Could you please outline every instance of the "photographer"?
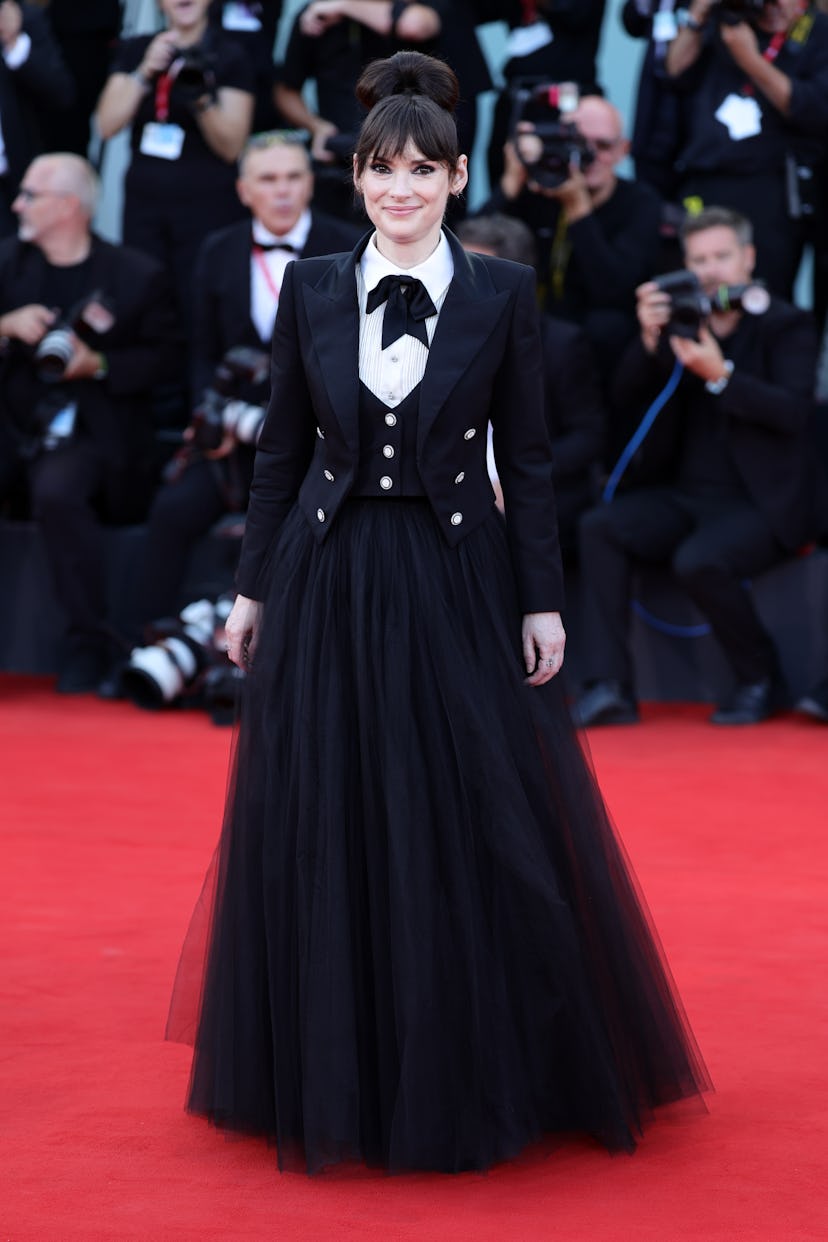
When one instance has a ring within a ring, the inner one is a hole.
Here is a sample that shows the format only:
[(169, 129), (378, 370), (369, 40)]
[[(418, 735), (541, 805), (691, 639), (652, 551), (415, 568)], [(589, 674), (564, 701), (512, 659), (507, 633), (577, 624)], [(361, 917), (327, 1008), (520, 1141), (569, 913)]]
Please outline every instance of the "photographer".
[(774, 292), (789, 299), (799, 263), (806, 227), (820, 209), (814, 200), (815, 170), (824, 156), (828, 131), (828, 18), (803, 0), (783, 0), (762, 4), (748, 0), (692, 0), (685, 23), (669, 46), (665, 66), (675, 88), (688, 96), (686, 140), (677, 160), (680, 197), (695, 210), (707, 203), (721, 203), (751, 216), (756, 234), (757, 272)]
[(170, 274), (185, 323), (191, 306), (191, 278), (198, 247), (208, 233), (239, 219), (242, 213), (235, 191), (235, 163), (249, 134), (253, 108), (254, 72), (240, 49), (223, 32), (208, 26), (209, 0), (159, 0), (169, 28), (155, 36), (140, 36), (122, 41), (96, 113), (97, 127), (105, 139), (130, 126), (132, 154), (124, 185), (123, 240), (157, 257)]
[[(350, 175), (353, 141), (364, 116), (353, 91), (356, 82), (366, 63), (407, 48), (446, 57), (459, 76), (463, 96), (456, 110), (461, 149), (470, 152), (474, 145), (477, 94), (491, 88), (491, 80), (474, 31), (474, 20), (468, 0), (431, 0), (427, 3), (405, 0), (313, 0), (295, 17), (281, 66), (277, 69), (276, 103), (288, 123), (308, 130), (312, 136), (311, 150), (317, 174), (317, 199), (332, 213), (347, 217), (353, 213), (353, 194)], [(311, 79), (316, 84), (317, 110), (312, 112), (302, 95), (304, 84)]]
[(18, 237), (0, 242), (0, 336), (2, 340), (2, 404), (0, 408), (0, 499), (5, 499), (22, 483), (28, 486), (31, 516), (40, 524), (59, 599), (69, 617), (68, 641), (57, 689), (70, 693), (92, 689), (104, 675), (113, 653), (106, 621), (101, 515), (113, 521), (134, 521), (144, 514), (151, 484), (152, 434), (149, 400), (151, 387), (166, 378), (175, 359), (177, 334), (162, 269), (146, 255), (102, 241), (89, 232), (98, 194), (97, 178), (89, 163), (74, 155), (46, 155), (35, 160), (25, 174), (13, 207), (19, 219)]
[[(506, 85), (495, 105), (489, 149), (488, 164), (490, 183), (496, 184), (504, 168), (503, 147), (509, 135), (509, 119), (512, 107), (512, 90), (520, 79), (551, 82), (572, 81), (584, 95), (600, 93), (596, 65), (606, 0), (506, 0), (489, 6), (489, 20), (506, 21), (510, 27), (506, 48), (506, 60), (502, 70)], [(478, 12), (488, 6), (478, 4)]]
[[(627, 634), (632, 561), (669, 564), (710, 625), (732, 669), (736, 688), (711, 718), (717, 724), (752, 724), (764, 719), (783, 706), (784, 689), (773, 642), (761, 622), (744, 582), (796, 552), (818, 530), (820, 498), (817, 479), (812, 394), (818, 342), (810, 315), (775, 298), (764, 298), (765, 312), (753, 315), (738, 309), (706, 309), (722, 285), (738, 306), (739, 288), (751, 282), (755, 258), (749, 220), (727, 209), (711, 208), (684, 223), (685, 268), (698, 278), (696, 340), (690, 335), (687, 294), (677, 307), (668, 289), (673, 280), (649, 281), (638, 290), (639, 339), (629, 347), (615, 380), (617, 405), (642, 415), (667, 385), (678, 360), (686, 370), (637, 453), (631, 485), (582, 519), (580, 545), (584, 598), (583, 624), (588, 688), (575, 707), (580, 724), (619, 723), (637, 719)], [(730, 304), (719, 295), (714, 307)]]
[(48, 17), (31, 4), (21, 4), (13, 0), (0, 0), (0, 237), (11, 235), (16, 227), (11, 205), (24, 171), (33, 158), (43, 150), (44, 124), (50, 113), (70, 108), (74, 97), (74, 84), (51, 31)]
[[(546, 144), (537, 137), (534, 123), (522, 121), (505, 149), (506, 166), (499, 185), (478, 215), (499, 211), (519, 218), (531, 228), (537, 240), (539, 291), (546, 312), (580, 324), (591, 342), (601, 374), (606, 380), (635, 329), (635, 288), (658, 266), (661, 201), (652, 187), (619, 177), (614, 169), (629, 151), (618, 110), (602, 97), (582, 97), (574, 112), (549, 109), (554, 127), (562, 120), (575, 126), (575, 137), (553, 138)], [(545, 165), (557, 164), (554, 173), (547, 177)]]
[[(151, 508), (143, 568), (138, 581), (135, 626), (172, 614), (181, 602), (180, 591), (193, 545), (223, 514), (246, 509), (258, 429), (269, 394), (269, 359), (270, 341), (285, 267), (293, 259), (352, 249), (359, 231), (312, 208), (313, 181), (307, 149), (292, 134), (275, 132), (251, 137), (241, 158), (237, 190), (240, 201), (253, 217), (209, 236), (199, 254), (194, 283), (194, 330), (192, 344), (192, 390), (198, 415), (187, 432), (185, 446), (174, 468), (175, 479), (161, 486)], [(238, 361), (227, 354), (240, 346), (249, 352)], [(256, 375), (256, 355), (264, 359), (263, 371)]]

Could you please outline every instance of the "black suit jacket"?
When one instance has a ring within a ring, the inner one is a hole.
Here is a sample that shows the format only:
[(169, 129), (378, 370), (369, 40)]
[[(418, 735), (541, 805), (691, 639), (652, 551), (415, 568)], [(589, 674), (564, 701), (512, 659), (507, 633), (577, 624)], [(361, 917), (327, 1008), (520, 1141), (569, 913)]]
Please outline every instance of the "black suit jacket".
[(75, 87), (53, 35), (46, 15), (33, 6), (23, 4), (23, 30), (31, 38), (31, 48), (28, 57), (19, 68), (11, 70), (0, 55), (0, 118), (10, 177), (16, 186), (29, 163), (41, 150), (38, 121), (38, 114), (41, 110), (66, 108), (74, 102)]
[[(211, 382), (216, 367), (228, 349), (243, 345), (258, 349), (268, 349), (270, 343), (261, 339), (251, 317), (250, 291), (251, 222), (246, 220), (209, 234), (202, 246), (195, 268), (192, 351), (192, 390), (195, 400)], [(302, 255), (312, 257), (339, 252), (354, 245), (362, 230), (311, 208), (311, 227)]]
[[(107, 356), (108, 374), (104, 380), (85, 379), (66, 382), (65, 389), (79, 405), (79, 433), (94, 442), (114, 468), (130, 467), (151, 450), (152, 422), (149, 398), (153, 386), (174, 376), (180, 337), (164, 271), (156, 261), (141, 252), (93, 237), (88, 293), (100, 291), (112, 305), (115, 322), (109, 331), (89, 341), (91, 347)], [(39, 248), (10, 237), (0, 244), (0, 315), (32, 303), (40, 303), (49, 265)], [(2, 358), (2, 411), (21, 432), (32, 431), (32, 412), (49, 387), (37, 378), (33, 360), (34, 349), (13, 339), (6, 344)]]
[[(720, 396), (709, 395), (700, 379), (688, 371), (682, 378), (677, 391), (658, 416), (629, 474), (630, 486), (669, 483), (675, 479), (681, 460), (683, 429), (702, 403), (715, 403), (716, 415), (725, 421), (726, 441), (732, 463), (749, 497), (766, 518), (777, 540), (789, 550), (796, 550), (818, 533), (825, 502), (817, 470), (813, 396), (818, 340), (811, 315), (783, 301), (773, 298), (768, 312), (760, 316), (743, 315), (735, 332), (720, 342), (723, 353), (735, 363), (732, 378)], [(675, 358), (665, 341), (654, 357), (646, 352), (639, 338), (631, 344), (620, 365), (614, 381), (613, 404), (626, 415), (630, 434), (669, 377)]]
[[(522, 612), (558, 611), (562, 603), (562, 575), (557, 538), (549, 439), (544, 417), (542, 361), (533, 271), (522, 265), (466, 252), (449, 232), (455, 272), (440, 314), (421, 388), (417, 434), (417, 464), (424, 489), (446, 541), (454, 547), (490, 514), (494, 500), (486, 463), (487, 423), (492, 420), (496, 458), (507, 511), (507, 532)], [(288, 266), (274, 332), (271, 401), (260, 441), (237, 582), (243, 595), (262, 597), (261, 570), (270, 546), (289, 509), (297, 501), (316, 539), (323, 542), (352, 486), (359, 460), (358, 301), (354, 268), (370, 236), (366, 235), (352, 253), (324, 259), (302, 260)]]

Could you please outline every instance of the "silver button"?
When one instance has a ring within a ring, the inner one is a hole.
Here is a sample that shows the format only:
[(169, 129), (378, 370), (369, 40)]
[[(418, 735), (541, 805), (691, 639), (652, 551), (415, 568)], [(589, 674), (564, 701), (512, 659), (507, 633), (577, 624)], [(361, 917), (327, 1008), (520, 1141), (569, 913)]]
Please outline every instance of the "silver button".
[(317, 437), (325, 439), (325, 434), (321, 428), (317, 425), (316, 429)]
[(389, 412), (385, 416), (385, 422), (387, 426), (392, 427), (396, 426), (397, 422), (397, 418), (394, 414)]
[(316, 515), (319, 522), (323, 524), (326, 519), (326, 515), (325, 512), (322, 508), (318, 508)]
[(461, 512), (456, 512), (451, 515), (450, 521), (453, 526), (458, 526), (463, 521), (463, 516)]
[(384, 445), (382, 451), (384, 457), (389, 459), (393, 458), (395, 454), (395, 450), (393, 446), (389, 445)]
[(474, 438), (476, 434), (476, 429), (470, 427), (464, 434), (464, 439), (468, 441)]
[(391, 356), (390, 357), (390, 361), (395, 364), (399, 362), (399, 359), (398, 355), (393, 355)]
[(393, 480), (388, 476), (382, 476), (380, 479), (380, 486), (385, 490), (390, 489), (393, 485)]
[(392, 391), (386, 392), (386, 397), (385, 399), (389, 402), (395, 402), (397, 399), (396, 394)]
[(461, 471), (454, 479), (455, 484), (461, 484), (465, 477), (465, 472)]
[(330, 482), (335, 482), (335, 476), (329, 470), (325, 469), (324, 472), (324, 477)]

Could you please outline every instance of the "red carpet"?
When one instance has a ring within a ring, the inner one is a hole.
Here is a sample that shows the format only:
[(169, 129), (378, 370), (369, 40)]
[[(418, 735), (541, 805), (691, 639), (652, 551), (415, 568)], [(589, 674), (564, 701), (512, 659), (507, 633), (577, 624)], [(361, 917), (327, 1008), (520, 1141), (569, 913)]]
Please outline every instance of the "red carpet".
[(48, 682), (0, 676), (0, 779), (2, 783), (2, 1082), (0, 1086), (0, 1241), (250, 1239), (393, 1242), (585, 1242), (766, 1239), (776, 1241), (828, 1238), (826, 1043), (828, 729), (787, 718), (750, 730), (718, 731), (705, 724), (703, 707), (651, 707), (639, 728), (595, 731), (590, 739), (598, 774), (646, 894), (717, 1090), (708, 1110), (675, 1112), (652, 1126), (635, 1156), (608, 1156), (588, 1142), (550, 1143), (487, 1175), (385, 1177), (354, 1168), (312, 1179), (277, 1173), (272, 1152), (257, 1141), (225, 1139), (182, 1111), (190, 1050), (162, 1042), (168, 997), (180, 943), (217, 835), (230, 734), (199, 714), (149, 715), (127, 705), (57, 697)]

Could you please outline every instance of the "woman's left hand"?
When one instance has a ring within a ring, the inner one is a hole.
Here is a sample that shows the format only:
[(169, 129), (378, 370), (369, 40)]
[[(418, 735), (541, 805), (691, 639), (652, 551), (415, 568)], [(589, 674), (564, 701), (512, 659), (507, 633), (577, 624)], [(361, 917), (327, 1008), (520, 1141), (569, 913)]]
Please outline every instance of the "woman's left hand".
[(522, 643), (527, 673), (526, 684), (534, 686), (542, 685), (556, 675), (562, 667), (565, 643), (565, 634), (559, 612), (526, 614), (523, 619), (522, 628)]

